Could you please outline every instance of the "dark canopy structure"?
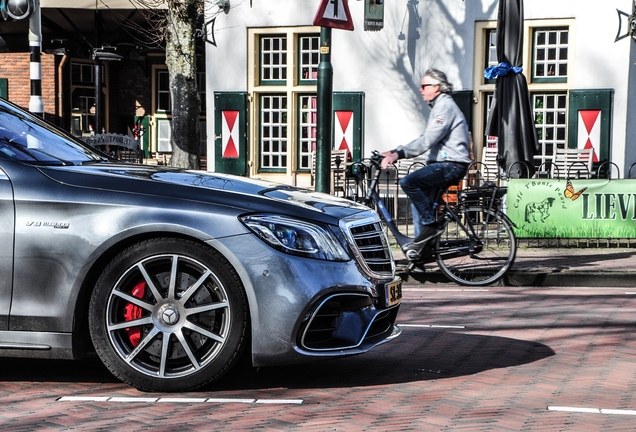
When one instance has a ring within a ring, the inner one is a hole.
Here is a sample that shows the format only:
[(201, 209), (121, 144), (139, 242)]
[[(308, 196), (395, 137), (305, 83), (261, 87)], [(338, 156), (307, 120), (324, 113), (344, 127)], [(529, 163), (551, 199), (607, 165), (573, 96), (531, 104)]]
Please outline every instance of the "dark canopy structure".
[(496, 77), (494, 100), (487, 120), (486, 135), (498, 136), (498, 145), (499, 163), (503, 170), (512, 178), (529, 177), (534, 174), (534, 155), (539, 149), (537, 134), (534, 124), (533, 112), (525, 76), (521, 72), (523, 49), (523, 0), (499, 0), (498, 21), (496, 42), (499, 66), (486, 69), (487, 78)]

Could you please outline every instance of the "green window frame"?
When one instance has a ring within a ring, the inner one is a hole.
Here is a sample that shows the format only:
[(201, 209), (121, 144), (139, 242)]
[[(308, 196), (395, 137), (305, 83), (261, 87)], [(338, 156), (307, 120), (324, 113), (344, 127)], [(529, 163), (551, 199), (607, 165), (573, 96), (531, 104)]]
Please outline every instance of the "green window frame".
[(567, 147), (568, 100), (568, 96), (567, 92), (537, 92), (531, 94), (535, 121), (535, 126), (539, 140), (540, 149), (540, 153), (535, 156), (535, 165), (538, 167), (544, 163), (552, 161), (554, 153), (556, 149), (563, 149)]
[(316, 94), (303, 94), (298, 96), (298, 150), (297, 154), (298, 158), (297, 166), (299, 171), (310, 171), (312, 162), (312, 153), (315, 149), (316, 143), (317, 121), (317, 98)]
[(260, 172), (286, 172), (288, 160), (288, 113), (289, 107), (287, 94), (283, 93), (278, 93), (274, 94), (260, 94), (260, 149), (259, 153), (260, 157), (259, 168)]
[(532, 72), (532, 83), (566, 83), (568, 78), (569, 54), (569, 27), (553, 27), (551, 28), (533, 28)]
[(317, 83), (318, 66), (320, 61), (320, 34), (299, 34), (298, 37), (298, 79), (300, 85), (316, 85)]
[(268, 35), (261, 35), (259, 40), (260, 64), (260, 85), (285, 85), (287, 81), (287, 35), (283, 34)]

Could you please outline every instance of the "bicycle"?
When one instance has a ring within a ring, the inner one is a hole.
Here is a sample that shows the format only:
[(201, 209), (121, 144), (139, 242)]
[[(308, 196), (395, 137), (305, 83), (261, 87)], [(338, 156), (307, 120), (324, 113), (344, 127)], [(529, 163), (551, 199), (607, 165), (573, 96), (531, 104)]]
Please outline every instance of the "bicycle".
[[(507, 189), (489, 182), (480, 187), (473, 187), (457, 192), (457, 204), (449, 204), (444, 198), (445, 189), (439, 192), (434, 211), (438, 220), (446, 225), (442, 234), (429, 241), (416, 257), (410, 257), (407, 272), (428, 263), (436, 262), (444, 274), (457, 283), (470, 286), (480, 286), (492, 284), (504, 276), (514, 263), (517, 245), (511, 222), (500, 209), (502, 199)], [(376, 208), (380, 216), (402, 249), (414, 239), (400, 232), (396, 224), (381, 198), (378, 189), (381, 168), (380, 163), (383, 157), (375, 150), (369, 161), (372, 168), (369, 185), (362, 201), (367, 206)], [(354, 167), (353, 171), (360, 181), (360, 170)]]

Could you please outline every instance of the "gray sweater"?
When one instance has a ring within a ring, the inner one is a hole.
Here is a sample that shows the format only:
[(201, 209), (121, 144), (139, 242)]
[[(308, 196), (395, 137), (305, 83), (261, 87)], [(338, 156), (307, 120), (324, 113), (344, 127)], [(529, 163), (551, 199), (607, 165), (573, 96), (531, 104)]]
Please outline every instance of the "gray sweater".
[(437, 96), (431, 103), (431, 108), (425, 132), (416, 139), (409, 143), (395, 148), (400, 158), (412, 158), (430, 150), (426, 163), (450, 161), (464, 163), (471, 163), (472, 161), (469, 156), (469, 147), (468, 128), (464, 116), (450, 95), (443, 93)]

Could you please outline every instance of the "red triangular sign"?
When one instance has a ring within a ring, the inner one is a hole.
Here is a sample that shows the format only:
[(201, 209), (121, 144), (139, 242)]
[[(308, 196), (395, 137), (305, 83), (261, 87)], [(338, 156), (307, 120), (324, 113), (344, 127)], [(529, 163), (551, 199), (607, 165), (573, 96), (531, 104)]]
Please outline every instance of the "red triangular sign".
[(598, 118), (601, 112), (600, 110), (587, 110), (585, 111), (581, 110), (579, 112), (588, 134), (590, 134), (594, 125)]
[(239, 156), (236, 146), (233, 139), (230, 137), (227, 144), (226, 148), (222, 157), (225, 157), (238, 158)]
[(313, 25), (318, 26), (335, 28), (353, 31), (354, 29), (353, 23), (348, 6), (348, 0), (321, 0), (321, 4), (314, 19)]

